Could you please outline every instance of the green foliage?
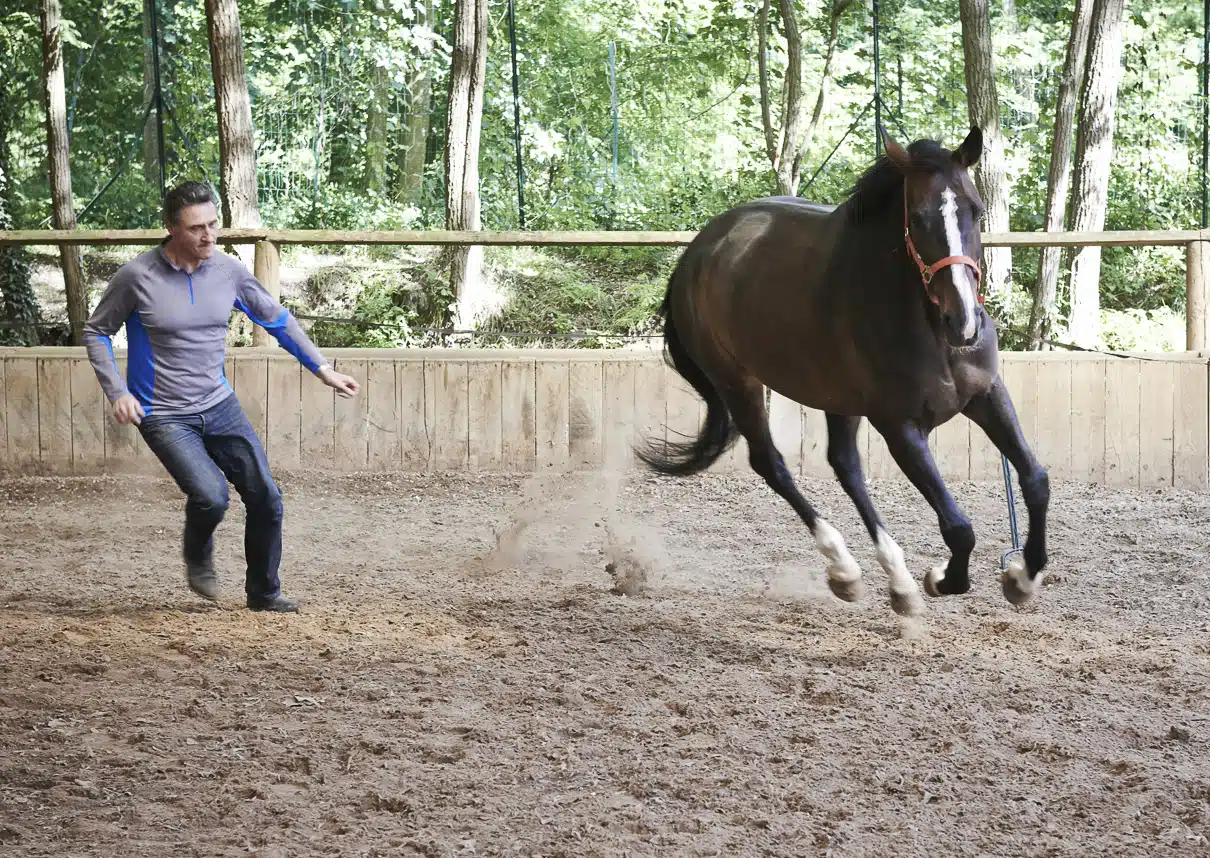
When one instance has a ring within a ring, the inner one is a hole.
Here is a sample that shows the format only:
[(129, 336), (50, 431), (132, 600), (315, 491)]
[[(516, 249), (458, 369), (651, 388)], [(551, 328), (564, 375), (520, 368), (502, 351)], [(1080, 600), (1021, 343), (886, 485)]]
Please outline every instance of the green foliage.
[[(685, 0), (661, 5), (628, 0), (553, 0), (516, 5), (526, 228), (695, 230), (730, 206), (770, 193), (774, 187), (762, 129), (755, 53), (758, 0)], [(381, 229), (443, 228), (443, 152), (453, 0), (248, 0), (239, 4), (257, 140), (263, 221), (272, 227)], [(1138, 0), (1128, 9), (1107, 229), (1189, 228), (1200, 224), (1200, 5), (1187, 0)], [(141, 0), (65, 0), (67, 94), (71, 103), (73, 180), (78, 211), (117, 173), (122, 173), (86, 217), (88, 227), (144, 227), (158, 224), (159, 189), (143, 175), (144, 49)], [(511, 298), (491, 325), (496, 330), (590, 330), (615, 335), (647, 331), (677, 250), (602, 248), (487, 253), (490, 273)], [(1041, 229), (1053, 114), (1070, 21), (1071, 0), (1017, 0), (1015, 23), (993, 7), (996, 59), (1012, 196), (1011, 228)], [(886, 125), (900, 137), (934, 136), (952, 145), (966, 133), (968, 124), (958, 0), (882, 0), (881, 56)], [(444, 269), (431, 254), (333, 250), (347, 264), (311, 278), (339, 296), (311, 300), (390, 327), (316, 327), (332, 344), (425, 342), (416, 329), (438, 325), (449, 302)], [(218, 146), (203, 1), (161, 2), (162, 74), (171, 115), (166, 120), (168, 182), (218, 174)], [(850, 129), (873, 95), (869, 9), (858, 5), (841, 19), (829, 108), (804, 162), (803, 196), (838, 203), (874, 154), (872, 112)], [(21, 227), (45, 226), (49, 213), (36, 5), (20, 0), (0, 20), (13, 113), (6, 137), (12, 156), (11, 216)], [(519, 226), (509, 27), (503, 3), (493, 3), (480, 160), (483, 223), (490, 230)], [(1177, 250), (1114, 248), (1103, 253), (1102, 288), (1107, 324), (1127, 339), (1137, 327), (1162, 326), (1184, 301), (1183, 261)], [(405, 131), (421, 71), (429, 75), (427, 156), (420, 197), (406, 206), (398, 201)], [(812, 106), (825, 48), (825, 0), (798, 0), (805, 93)], [(1015, 251), (1015, 295), (998, 311), (1007, 329), (1023, 325), (1036, 268), (1037, 251)], [(785, 46), (775, 14), (769, 56), (774, 121), (779, 121)], [(385, 158), (386, 189), (366, 191), (370, 158)], [(616, 47), (617, 148), (615, 173), (609, 43)], [(386, 111), (386, 140), (376, 139), (369, 122), (374, 111)]]
[(630, 336), (651, 333), (652, 320), (662, 300), (668, 276), (677, 256), (667, 251), (649, 252), (640, 257), (623, 258), (619, 253), (605, 253), (603, 248), (587, 253), (576, 250), (551, 251), (529, 248), (499, 248), (490, 256), (489, 271), (509, 299), (502, 313), (485, 326), (485, 330), (571, 334), (589, 333), (600, 336)]

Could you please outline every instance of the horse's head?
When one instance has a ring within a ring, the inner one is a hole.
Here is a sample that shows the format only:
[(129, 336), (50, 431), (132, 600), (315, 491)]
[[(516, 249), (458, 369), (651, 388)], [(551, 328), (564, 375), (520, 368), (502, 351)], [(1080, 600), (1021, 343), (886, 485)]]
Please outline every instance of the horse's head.
[(950, 151), (939, 148), (930, 153), (933, 157), (916, 157), (882, 131), (887, 156), (904, 174), (905, 243), (914, 268), (918, 268), (928, 298), (939, 307), (949, 341), (954, 346), (965, 346), (975, 342), (979, 329), (979, 292), (981, 245), (980, 222), (984, 207), (968, 172), (982, 153), (982, 132), (975, 126), (957, 149)]

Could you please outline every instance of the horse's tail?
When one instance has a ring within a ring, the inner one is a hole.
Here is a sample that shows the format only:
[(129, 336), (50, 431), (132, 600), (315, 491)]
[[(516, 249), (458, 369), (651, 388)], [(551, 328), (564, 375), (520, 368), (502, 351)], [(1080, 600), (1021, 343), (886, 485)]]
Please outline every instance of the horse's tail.
[(687, 252), (678, 263), (670, 279), (669, 286), (659, 312), (664, 321), (665, 360), (686, 380), (705, 401), (707, 408), (705, 421), (697, 437), (684, 441), (646, 439), (635, 451), (637, 457), (653, 470), (665, 474), (679, 476), (690, 475), (707, 469), (738, 440), (738, 432), (722, 397), (703, 369), (691, 357), (680, 337), (670, 311), (672, 289), (688, 287), (691, 276), (687, 274)]

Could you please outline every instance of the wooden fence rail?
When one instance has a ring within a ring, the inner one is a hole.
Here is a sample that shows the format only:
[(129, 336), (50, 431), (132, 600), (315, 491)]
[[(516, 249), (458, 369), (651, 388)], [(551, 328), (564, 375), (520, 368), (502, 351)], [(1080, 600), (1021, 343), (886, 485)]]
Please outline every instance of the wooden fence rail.
[[(621, 231), (464, 231), (435, 230), (380, 231), (279, 230), (256, 228), (233, 228), (222, 231), (222, 241), (234, 244), (255, 244), (255, 273), (271, 294), (280, 299), (279, 262), (281, 244), (327, 245), (367, 244), (386, 245), (605, 246), (683, 246), (691, 243), (697, 232)], [(1192, 230), (1004, 233), (984, 233), (981, 240), (986, 247), (1179, 246), (1186, 247), (1186, 349), (1195, 351), (1210, 347), (1210, 297), (1207, 293), (1207, 282), (1210, 277), (1210, 229)], [(158, 243), (167, 234), (162, 230), (28, 230), (20, 231), (0, 231), (0, 244), (45, 245), (148, 245)], [(268, 334), (258, 327), (255, 331), (254, 346), (269, 345)]]
[[(341, 400), (279, 349), (241, 349), (227, 359), (226, 374), (266, 445), (275, 470), (552, 472), (636, 467), (630, 446), (638, 435), (677, 438), (696, 431), (703, 415), (702, 401), (654, 352), (577, 350), (328, 350), (337, 367), (362, 382), (361, 396)], [(1004, 353), (1002, 368), (1027, 436), (1054, 479), (1126, 487), (1205, 488), (1210, 472), (1210, 360), (1205, 354), (1149, 355), (1125, 358), (1049, 353)], [(0, 471), (10, 474), (164, 473), (131, 427), (115, 424), (83, 349), (0, 349)], [(829, 477), (823, 415), (773, 394), (770, 409), (775, 439), (794, 474)], [(961, 416), (935, 431), (930, 444), (947, 481), (1000, 479), (1000, 457), (979, 429)], [(864, 423), (859, 440), (869, 478), (903, 480), (879, 435)], [(714, 466), (716, 470), (748, 469), (743, 441)]]

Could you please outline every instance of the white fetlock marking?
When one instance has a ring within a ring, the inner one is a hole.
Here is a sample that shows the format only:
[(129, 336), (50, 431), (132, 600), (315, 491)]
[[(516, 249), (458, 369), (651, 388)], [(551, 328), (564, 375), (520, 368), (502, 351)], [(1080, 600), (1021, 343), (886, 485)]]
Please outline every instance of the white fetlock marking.
[(1031, 578), (1024, 559), (1019, 556), (1014, 556), (1009, 561), (1001, 577), (1005, 597), (1013, 604), (1020, 605), (1030, 600), (1037, 592), (1041, 585), (1041, 575), (1037, 575)]
[(902, 549), (883, 528), (879, 528), (876, 551), (877, 560), (888, 576), (892, 605), (896, 612), (906, 616), (913, 616), (923, 613), (924, 607), (919, 587), (907, 568)]
[(840, 533), (827, 522), (821, 518), (816, 520), (815, 525), (812, 531), (818, 549), (828, 560), (827, 574), (831, 588), (841, 598), (853, 601), (860, 595), (862, 574), (860, 568), (846, 546)]
[(940, 595), (939, 584), (945, 577), (947, 566), (943, 564), (935, 566), (926, 573), (925, 591), (932, 595)]

